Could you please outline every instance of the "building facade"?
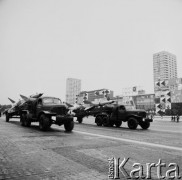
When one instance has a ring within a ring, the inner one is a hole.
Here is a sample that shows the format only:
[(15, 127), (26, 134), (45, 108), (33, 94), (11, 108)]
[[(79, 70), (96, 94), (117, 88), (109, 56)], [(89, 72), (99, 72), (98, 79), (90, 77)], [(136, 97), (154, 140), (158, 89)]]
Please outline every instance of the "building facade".
[(119, 97), (121, 96), (117, 96), (113, 99), (117, 101), (117, 104), (125, 105), (127, 109), (142, 109), (148, 111), (146, 112), (154, 113), (155, 111), (155, 94), (147, 94), (143, 93), (145, 94), (140, 94), (132, 96), (125, 96)]
[(132, 96), (137, 95), (143, 93), (141, 94), (145, 93), (145, 92), (141, 86), (133, 86), (131, 87), (123, 88), (122, 91), (122, 96)]
[(171, 102), (174, 103), (182, 103), (182, 78), (172, 78), (174, 79), (170, 79), (168, 84), (169, 86), (169, 87), (171, 94)]
[(154, 112), (155, 110), (155, 94), (144, 94), (140, 95), (137, 95), (133, 97), (135, 103), (136, 109), (143, 109), (149, 112)]
[(85, 91), (80, 92), (78, 96), (77, 97), (77, 103), (82, 103), (86, 100), (93, 102), (97, 102), (95, 103), (105, 101), (111, 99), (113, 99), (113, 96), (114, 92), (108, 89), (97, 89), (99, 90)]
[(165, 51), (161, 51), (163, 52), (155, 53), (153, 56), (153, 69), (154, 87), (154, 91), (158, 91), (159, 90), (159, 86), (161, 85), (160, 89), (161, 88), (163, 88), (163, 84), (165, 87), (165, 81), (167, 81), (172, 78), (177, 78), (177, 62), (176, 57), (175, 55)]
[(81, 80), (79, 79), (71, 78), (67, 78), (66, 83), (66, 102), (70, 104), (74, 104), (76, 101), (77, 96), (81, 91)]
[(177, 67), (176, 56), (173, 54), (165, 51), (161, 51), (163, 52), (155, 53), (153, 56), (153, 60), (154, 76), (154, 80), (159, 80), (157, 79), (163, 80), (167, 80), (173, 78), (177, 78)]
[(167, 109), (171, 109), (171, 92), (170, 90), (171, 86), (169, 82), (170, 82), (170, 79), (176, 79), (177, 77), (177, 62), (176, 57), (174, 54), (164, 51), (160, 52), (153, 55), (153, 71), (154, 85), (155, 99), (156, 113), (160, 114), (165, 112)]

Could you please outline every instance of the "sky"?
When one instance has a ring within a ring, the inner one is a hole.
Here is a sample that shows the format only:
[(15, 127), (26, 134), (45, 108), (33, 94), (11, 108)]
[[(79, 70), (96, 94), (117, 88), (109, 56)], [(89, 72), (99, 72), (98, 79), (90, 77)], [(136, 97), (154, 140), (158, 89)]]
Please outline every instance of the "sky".
[(82, 86), (80, 90), (93, 90), (107, 88), (114, 91), (114, 95), (118, 95), (122, 93), (122, 89), (127, 87), (140, 86), (148, 93), (153, 93), (153, 54), (164, 50), (177, 55), (177, 63), (178, 77), (182, 77), (182, 0), (25, 0), (0, 0), (0, 104), (10, 104), (8, 97), (16, 100), (20, 99), (19, 93), (28, 96), (39, 92), (44, 94), (61, 98), (64, 102), (66, 93), (66, 78), (76, 78), (81, 79)]

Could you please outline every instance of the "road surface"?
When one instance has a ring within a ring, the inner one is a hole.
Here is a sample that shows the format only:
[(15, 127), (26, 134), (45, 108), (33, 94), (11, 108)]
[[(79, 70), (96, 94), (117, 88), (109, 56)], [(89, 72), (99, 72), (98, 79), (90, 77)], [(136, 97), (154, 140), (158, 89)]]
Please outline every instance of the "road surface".
[[(75, 126), (72, 133), (66, 133), (63, 126), (52, 125), (50, 131), (44, 132), (40, 131), (38, 127), (38, 123), (33, 123), (30, 128), (20, 126), (19, 119), (10, 119), (9, 123), (5, 122), (5, 117), (0, 117), (0, 123), (0, 179), (15, 179), (19, 180), (30, 179), (39, 179), (82, 180), (90, 179), (103, 180), (109, 179), (108, 175), (110, 175), (108, 159), (116, 158), (120, 158), (120, 164), (125, 159), (129, 158), (124, 168), (129, 175), (134, 168), (134, 163), (140, 163), (143, 168), (143, 175), (147, 177), (147, 168), (146, 163), (153, 163), (157, 164), (161, 158), (162, 163), (165, 163), (166, 167), (162, 167), (161, 175), (166, 176), (166, 172), (172, 168), (168, 167), (170, 163), (175, 163), (179, 168), (179, 175), (182, 175), (182, 122), (176, 123), (164, 118), (162, 119), (155, 119), (148, 130), (143, 130), (138, 127), (137, 130), (129, 130), (124, 122), (120, 128), (110, 127), (98, 127), (94, 122), (94, 118), (90, 117), (84, 119), (82, 124), (78, 124), (75, 120)], [(156, 166), (151, 169), (151, 179), (158, 179), (157, 168)], [(117, 177), (121, 179), (126, 179), (121, 168), (118, 171)], [(140, 174), (135, 174), (136, 176)]]

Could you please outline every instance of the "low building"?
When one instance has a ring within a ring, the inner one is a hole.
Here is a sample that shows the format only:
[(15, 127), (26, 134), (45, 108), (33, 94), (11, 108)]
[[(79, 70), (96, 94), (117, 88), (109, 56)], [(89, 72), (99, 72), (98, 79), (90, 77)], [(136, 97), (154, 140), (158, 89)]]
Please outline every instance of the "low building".
[(120, 104), (124, 105), (129, 109), (143, 109), (149, 112), (154, 112), (155, 110), (155, 94), (138, 94), (140, 95), (128, 96), (117, 96), (113, 99), (116, 100), (118, 104)]
[(143, 95), (139, 95), (133, 96), (133, 98), (135, 103), (136, 109), (143, 109), (150, 112), (151, 110), (152, 112), (155, 111), (155, 94), (141, 94)]
[(99, 102), (104, 101), (109, 99), (113, 99), (113, 96), (114, 92), (108, 89), (97, 89), (99, 90), (86, 91), (82, 91), (77, 95), (76, 102), (78, 103), (82, 103), (86, 100), (93, 102)]

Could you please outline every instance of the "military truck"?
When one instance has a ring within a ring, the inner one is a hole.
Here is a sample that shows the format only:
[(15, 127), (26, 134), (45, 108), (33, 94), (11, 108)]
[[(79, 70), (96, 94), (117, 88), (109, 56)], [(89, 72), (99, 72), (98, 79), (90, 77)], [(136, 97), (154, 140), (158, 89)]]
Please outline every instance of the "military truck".
[(59, 98), (44, 96), (39, 97), (34, 98), (30, 97), (24, 104), (24, 107), (21, 109), (20, 114), (20, 122), (22, 126), (30, 127), (28, 126), (30, 126), (32, 122), (39, 122), (39, 126), (40, 130), (48, 130), (51, 126), (53, 124), (60, 125), (58, 126), (64, 125), (65, 130), (71, 132), (74, 127), (74, 125), (73, 116), (69, 115), (68, 113), (69, 109), (65, 106)]
[(148, 129), (150, 126), (150, 122), (154, 121), (153, 120), (147, 117), (147, 114), (145, 110), (138, 110), (140, 109), (132, 110), (127, 110), (124, 105), (113, 105), (109, 104), (111, 105), (100, 106), (102, 107), (95, 108), (93, 113), (95, 117), (95, 122), (97, 125), (98, 126), (113, 126), (120, 127), (122, 123), (123, 122), (127, 122), (129, 128), (132, 129), (136, 129), (139, 124), (142, 128), (143, 129)]

